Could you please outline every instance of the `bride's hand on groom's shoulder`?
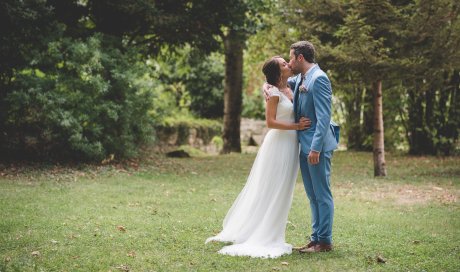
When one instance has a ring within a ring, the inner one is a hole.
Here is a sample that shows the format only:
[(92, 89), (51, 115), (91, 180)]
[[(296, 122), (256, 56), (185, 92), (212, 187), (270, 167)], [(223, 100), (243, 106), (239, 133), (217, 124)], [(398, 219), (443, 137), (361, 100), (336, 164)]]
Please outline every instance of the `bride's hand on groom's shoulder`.
[(263, 85), (263, 93), (266, 103), (270, 98), (270, 90), (273, 86), (272, 85), (267, 83), (266, 81)]

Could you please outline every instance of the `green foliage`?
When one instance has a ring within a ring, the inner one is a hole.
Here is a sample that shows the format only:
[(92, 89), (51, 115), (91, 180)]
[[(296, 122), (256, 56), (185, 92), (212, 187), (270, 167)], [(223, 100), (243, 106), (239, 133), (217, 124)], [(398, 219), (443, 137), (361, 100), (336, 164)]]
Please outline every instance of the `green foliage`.
[(214, 136), (211, 141), (217, 148), (217, 149), (221, 149), (223, 146), (223, 141), (222, 137), (218, 136)]
[(260, 90), (258, 90), (251, 93), (244, 92), (243, 95), (243, 105), (242, 116), (244, 117), (258, 119), (265, 119), (265, 105), (264, 98)]
[(103, 35), (96, 35), (85, 40), (78, 40), (66, 38), (50, 43), (47, 51), (38, 56), (35, 61), (39, 67), (48, 67), (48, 70), (28, 69), (18, 71), (6, 96), (8, 117), (6, 121), (7, 140), (2, 143), (2, 149), (7, 151), (7, 155), (17, 154), (46, 159), (100, 160), (112, 153), (117, 157), (130, 157), (136, 154), (138, 145), (152, 139), (152, 119), (147, 112), (152, 108), (153, 97), (151, 92), (152, 82), (146, 76), (149, 72), (136, 56), (136, 52), (127, 52), (123, 54), (120, 50), (108, 47), (103, 48), (101, 44), (104, 40)]
[[(24, 159), (30, 156), (38, 158), (63, 157), (75, 159), (98, 160), (111, 154), (130, 157), (136, 153), (136, 149), (151, 138), (151, 124), (162, 124), (164, 116), (193, 115), (209, 118), (221, 118), (223, 114), (224, 54), (208, 52), (228, 50), (228, 42), (237, 40), (241, 46), (247, 46), (244, 58), (244, 87), (242, 116), (264, 118), (264, 109), (260, 89), (264, 79), (260, 70), (264, 61), (275, 54), (287, 57), (289, 45), (297, 40), (308, 39), (314, 43), (318, 52), (318, 62), (330, 76), (339, 107), (343, 130), (351, 149), (366, 150), (372, 143), (372, 109), (369, 90), (370, 82), (382, 78), (386, 148), (408, 149), (412, 154), (453, 154), (458, 145), (460, 121), (459, 68), (460, 6), (453, 0), (381, 1), (336, 1), (291, 0), (223, 1), (202, 0), (196, 1), (93, 1), (22, 1), (6, 0), (0, 3), (0, 155), (7, 158), (22, 154)], [(240, 103), (237, 99), (229, 105), (238, 113)], [(226, 76), (237, 79), (234, 68), (230, 67)], [(238, 99), (241, 95), (238, 88), (231, 88)]]
[(173, 115), (179, 113), (186, 114), (190, 112), (197, 116), (204, 118), (221, 118), (223, 115), (223, 92), (224, 64), (223, 55), (216, 53), (206, 55), (188, 46), (180, 48), (163, 47), (159, 54), (155, 58), (148, 61), (154, 72), (155, 79), (158, 83), (157, 87), (157, 92), (161, 94), (162, 106), (166, 115)]
[(460, 123), (456, 109), (460, 108), (458, 90), (458, 73), (460, 65), (458, 46), (460, 39), (460, 6), (451, 0), (421, 1), (343, 1), (329, 0), (319, 3), (309, 0), (285, 0), (276, 4), (267, 20), (269, 27), (250, 39), (247, 59), (258, 68), (248, 73), (250, 79), (246, 83), (249, 90), (259, 87), (262, 83), (259, 76), (253, 71), (259, 72), (262, 60), (274, 55), (286, 54), (291, 43), (297, 40), (310, 40), (315, 44), (318, 54), (317, 62), (330, 76), (339, 107), (334, 108), (344, 116), (342, 126), (350, 149), (367, 150), (372, 144), (373, 122), (372, 118), (373, 108), (370, 91), (371, 83), (376, 80), (383, 80), (383, 109), (386, 147), (408, 150), (413, 154), (442, 154), (446, 155), (458, 145)]
[(458, 153), (458, 143), (460, 132), (460, 73), (460, 52), (458, 48), (460, 41), (460, 6), (455, 1), (440, 0), (436, 1), (417, 1), (413, 7), (404, 9), (404, 18), (406, 22), (400, 33), (401, 37), (405, 37), (400, 42), (401, 46), (397, 49), (400, 56), (399, 62), (403, 70), (402, 74), (407, 91), (407, 103), (403, 110), (403, 117), (407, 119), (406, 132), (409, 145), (409, 153), (414, 154), (428, 154), (449, 155)]
[(208, 56), (204, 56), (201, 54), (190, 54), (189, 64), (191, 68), (186, 78), (185, 85), (191, 97), (190, 110), (196, 115), (205, 118), (219, 118), (223, 117), (224, 99), (224, 88), (223, 84), (224, 78), (224, 57), (220, 54), (215, 53)]
[(165, 46), (155, 58), (148, 61), (154, 72), (155, 80), (158, 81), (158, 92), (162, 94), (165, 110), (169, 110), (169, 115), (178, 112), (190, 112), (197, 116), (204, 118), (221, 118), (223, 115), (224, 99), (223, 95), (224, 91), (223, 83), (224, 75), (224, 60), (222, 55), (217, 53), (206, 55), (199, 51), (188, 46), (177, 48), (173, 48)]

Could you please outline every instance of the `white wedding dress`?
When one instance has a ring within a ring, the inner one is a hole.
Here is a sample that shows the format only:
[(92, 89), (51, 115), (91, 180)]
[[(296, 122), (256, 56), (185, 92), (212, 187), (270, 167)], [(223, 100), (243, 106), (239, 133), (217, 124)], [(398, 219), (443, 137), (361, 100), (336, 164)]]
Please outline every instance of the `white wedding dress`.
[[(299, 147), (296, 130), (285, 130), (271, 129), (266, 135), (257, 155), (247, 180), (246, 184), (228, 212), (223, 223), (223, 230), (217, 235), (207, 239), (206, 243), (213, 241), (232, 242), (233, 244), (222, 248), (218, 253), (236, 256), (245, 256), (267, 258), (275, 258), (292, 252), (292, 245), (285, 243), (285, 232), (288, 215), (292, 201), (294, 188), (299, 166), (298, 158), (299, 154)], [(273, 87), (271, 96), (279, 96), (279, 102), (277, 107), (276, 120), (294, 123), (293, 103), (277, 89)]]

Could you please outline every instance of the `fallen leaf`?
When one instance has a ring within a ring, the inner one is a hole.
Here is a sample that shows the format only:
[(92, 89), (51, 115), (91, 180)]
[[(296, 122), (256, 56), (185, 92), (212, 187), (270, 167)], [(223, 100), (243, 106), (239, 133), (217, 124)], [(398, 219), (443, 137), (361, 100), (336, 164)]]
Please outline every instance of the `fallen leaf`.
[(119, 231), (126, 232), (126, 228), (124, 226), (120, 225), (118, 226), (117, 227), (117, 228)]
[(40, 256), (40, 252), (38, 251), (34, 251), (30, 254), (35, 257), (39, 257)]
[(126, 255), (129, 257), (130, 257), (134, 258), (136, 255), (137, 254), (133, 251), (130, 252)]
[(372, 264), (374, 261), (374, 259), (370, 256), (366, 256), (366, 260), (368, 264)]
[(125, 265), (121, 265), (116, 267), (114, 267), (118, 269), (126, 272), (130, 271), (130, 270), (129, 266)]
[(380, 256), (376, 256), (378, 257), (376, 258), (378, 263), (386, 263), (386, 260), (382, 257), (379, 255)]
[(290, 264), (287, 262), (281, 262), (281, 266), (282, 265), (288, 266)]

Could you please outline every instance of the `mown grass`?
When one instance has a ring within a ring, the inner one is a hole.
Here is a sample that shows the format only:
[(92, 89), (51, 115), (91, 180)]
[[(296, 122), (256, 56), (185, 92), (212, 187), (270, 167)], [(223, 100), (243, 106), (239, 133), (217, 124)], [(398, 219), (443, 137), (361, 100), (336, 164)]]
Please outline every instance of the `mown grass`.
[[(372, 153), (336, 152), (333, 159), (332, 189), (335, 199), (334, 252), (309, 255), (296, 253), (273, 260), (223, 256), (216, 253), (223, 245), (219, 243), (204, 244), (205, 239), (219, 231), (225, 214), (244, 184), (254, 158), (254, 154), (234, 154), (222, 156), (175, 159), (154, 156), (140, 163), (94, 167), (9, 167), (1, 172), (0, 185), (0, 271), (319, 271), (460, 271), (460, 211), (458, 201), (460, 194), (460, 158), (415, 157), (387, 154), (388, 178), (373, 178)], [(286, 235), (288, 243), (303, 245), (309, 232), (310, 211), (303, 187), (299, 177), (296, 187)], [(384, 258), (385, 263), (378, 262), (377, 257)]]

